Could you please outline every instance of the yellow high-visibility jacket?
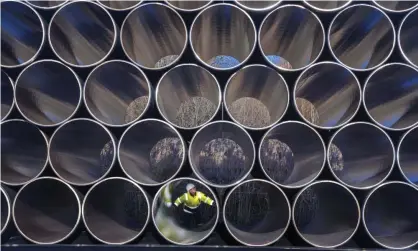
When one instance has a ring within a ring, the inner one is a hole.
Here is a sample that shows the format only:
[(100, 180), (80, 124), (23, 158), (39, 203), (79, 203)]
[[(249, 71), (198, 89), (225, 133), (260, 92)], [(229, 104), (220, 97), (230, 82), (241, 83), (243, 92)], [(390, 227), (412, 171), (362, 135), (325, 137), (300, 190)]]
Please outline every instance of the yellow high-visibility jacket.
[(201, 203), (205, 203), (209, 205), (213, 205), (214, 202), (215, 201), (205, 195), (204, 193), (200, 192), (196, 192), (195, 196), (193, 196), (188, 192), (186, 192), (175, 200), (174, 204), (176, 205), (174, 206), (178, 206), (183, 203), (184, 203), (184, 205), (188, 207), (193, 209), (198, 207)]

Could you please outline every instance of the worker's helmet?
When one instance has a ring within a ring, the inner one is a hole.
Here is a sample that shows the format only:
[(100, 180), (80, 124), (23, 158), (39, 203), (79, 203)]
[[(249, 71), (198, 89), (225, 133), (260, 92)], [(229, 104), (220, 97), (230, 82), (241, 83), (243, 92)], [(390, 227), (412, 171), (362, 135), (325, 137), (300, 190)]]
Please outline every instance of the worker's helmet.
[(186, 190), (189, 191), (194, 188), (195, 188), (195, 185), (190, 183), (188, 185), (187, 183)]

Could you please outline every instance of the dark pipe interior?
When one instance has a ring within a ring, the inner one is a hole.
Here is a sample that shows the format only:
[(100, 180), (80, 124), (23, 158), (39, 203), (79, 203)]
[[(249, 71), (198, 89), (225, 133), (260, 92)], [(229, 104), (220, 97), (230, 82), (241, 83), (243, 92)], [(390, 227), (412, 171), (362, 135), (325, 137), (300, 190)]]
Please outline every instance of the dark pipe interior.
[(10, 211), (11, 208), (10, 201), (7, 200), (7, 194), (1, 188), (1, 219), (1, 234), (6, 228), (8, 223), (10, 223), (7, 221), (11, 219), (9, 217), (11, 212)]
[(414, 127), (413, 129), (408, 132), (401, 142), (399, 146), (398, 153), (398, 160), (399, 166), (402, 172), (408, 180), (418, 186), (418, 157), (417, 153), (418, 137), (418, 127)]
[(14, 91), (13, 84), (11, 80), (4, 71), (1, 71), (1, 120), (5, 119), (10, 113), (12, 108), (13, 108), (14, 96)]
[(64, 1), (54, 0), (41, 0), (43, 1), (35, 0), (27, 0), (28, 3), (36, 7), (40, 8), (51, 9), (56, 8), (60, 6), (61, 6), (67, 2), (68, 2), (68, 0)]
[(347, 5), (350, 1), (343, 1), (339, 0), (337, 1), (333, 1), (327, 0), (329, 1), (305, 1), (307, 4), (311, 6), (320, 10), (327, 11), (336, 11), (342, 8)]
[(418, 9), (415, 9), (405, 18), (400, 28), (399, 35), (399, 40), (398, 42), (400, 47), (403, 54), (407, 59), (409, 61), (416, 67), (418, 67), (418, 45), (416, 42), (418, 39), (418, 28), (416, 24), (418, 23)]
[(400, 12), (409, 10), (410, 9), (417, 5), (417, 2), (415, 1), (403, 1), (405, 0), (400, 1), (396, 1), (390, 0), (392, 1), (374, 1), (377, 6), (388, 9), (392, 11)]
[(201, 9), (202, 8), (209, 4), (212, 1), (208, 0), (201, 0), (197, 1), (193, 0), (191, 1), (175, 0), (171, 0), (166, 2), (169, 3), (169, 4), (181, 10), (188, 10), (188, 11)]
[(272, 1), (254, 0), (237, 0), (238, 3), (244, 6), (249, 9), (257, 11), (258, 10), (267, 10), (273, 8), (278, 5), (281, 1)]
[(116, 1), (112, 0), (99, 0), (100, 3), (110, 9), (115, 10), (128, 10), (133, 8), (140, 4), (143, 1), (141, 0), (131, 0), (127, 1), (121, 0)]

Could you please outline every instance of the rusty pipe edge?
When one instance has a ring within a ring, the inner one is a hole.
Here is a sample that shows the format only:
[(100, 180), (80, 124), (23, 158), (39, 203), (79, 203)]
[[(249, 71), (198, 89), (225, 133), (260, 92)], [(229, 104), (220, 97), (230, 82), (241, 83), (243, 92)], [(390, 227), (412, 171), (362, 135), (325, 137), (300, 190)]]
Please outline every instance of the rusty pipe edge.
[(171, 69), (164, 74), (159, 81), (156, 90), (156, 100), (157, 108), (164, 119), (177, 128), (188, 130), (197, 129), (212, 120), (216, 115), (221, 107), (222, 101), (221, 88), (216, 78), (207, 70), (202, 67), (195, 64), (181, 64)]
[(243, 0), (235, 0), (235, 3), (242, 8), (248, 11), (260, 12), (267, 11), (268, 11), (278, 6), (282, 1), (283, 0), (267, 1), (262, 1), (257, 0), (253, 1)]
[(416, 42), (418, 38), (417, 39), (418, 30), (416, 24), (418, 21), (418, 8), (415, 9), (408, 13), (402, 21), (400, 25), (397, 39), (400, 50), (402, 55), (408, 63), (412, 65), (413, 67), (418, 68), (418, 47)]
[(368, 234), (374, 242), (383, 247), (391, 250), (400, 249), (409, 249), (418, 244), (418, 211), (418, 188), (408, 183), (396, 181), (391, 181), (380, 185), (370, 192), (365, 201), (362, 212), (363, 223)]
[(48, 149), (49, 155), (49, 161), (52, 169), (57, 176), (70, 184), (78, 186), (84, 186), (91, 185), (107, 176), (116, 162), (116, 139), (107, 128), (98, 122), (90, 119), (82, 118), (78, 118), (66, 122), (56, 129), (52, 135), (50, 140), (50, 144)]
[(91, 116), (106, 126), (119, 127), (127, 126), (139, 119), (141, 119), (152, 104), (152, 87), (146, 75), (139, 67), (132, 63), (121, 60), (110, 60), (102, 63), (92, 70), (88, 76), (84, 85), (83, 99), (87, 109)]
[(34, 7), (35, 8), (42, 10), (54, 10), (68, 3), (70, 1), (66, 0), (40, 0), (42, 1), (36, 0), (25, 0), (26, 3)]
[(383, 128), (388, 130), (399, 131), (406, 130), (412, 127), (418, 123), (418, 70), (406, 64), (400, 63), (390, 63), (382, 66), (377, 69), (368, 77), (364, 86), (363, 95), (363, 104), (368, 115), (376, 124)]
[[(211, 189), (211, 188), (199, 180), (191, 178), (178, 178), (168, 182), (159, 189), (154, 198), (152, 206), (152, 218), (154, 225), (161, 236), (166, 240), (171, 243), (179, 245), (193, 245), (203, 241), (209, 237), (216, 227), (219, 217), (219, 203), (215, 194)], [(197, 191), (202, 192), (208, 197), (214, 201), (212, 206), (202, 203), (199, 207), (198, 213), (201, 215), (201, 225), (189, 224), (191, 220), (192, 215), (188, 215), (183, 210), (182, 205), (178, 205), (178, 209), (174, 204), (175, 200), (187, 191), (186, 186), (191, 183), (196, 186)]]
[(98, 0), (98, 3), (109, 10), (114, 11), (128, 11), (133, 9), (140, 5), (143, 1), (144, 0), (128, 0), (130, 1), (122, 0), (115, 1), (113, 0)]
[(326, 0), (314, 1), (308, 0), (304, 0), (304, 3), (308, 6), (316, 11), (321, 12), (336, 12), (341, 10), (345, 8), (353, 2), (352, 0), (347, 0), (339, 1), (341, 0), (336, 1)]
[(418, 143), (418, 124), (405, 133), (402, 137), (398, 145), (397, 152), (397, 162), (401, 172), (405, 179), (410, 183), (418, 187), (418, 157), (416, 154), (416, 147)]
[(257, 38), (255, 24), (249, 15), (239, 7), (232, 4), (221, 3), (212, 5), (204, 9), (197, 15), (192, 24), (190, 30), (190, 36), (189, 36), (191, 48), (197, 60), (210, 69), (223, 71), (236, 69), (244, 64), (254, 52)]
[(415, 1), (389, 1), (373, 0), (374, 4), (381, 8), (382, 9), (387, 12), (396, 13), (402, 13), (410, 11), (414, 8), (418, 6), (418, 3)]
[(174, 8), (179, 11), (186, 12), (190, 12), (199, 11), (205, 8), (210, 5), (213, 1), (214, 0), (193, 0), (189, 1), (177, 0), (165, 0), (166, 3), (170, 6)]
[(14, 84), (11, 78), (2, 70), (1, 71), (1, 121), (2, 121), (6, 120), (13, 110), (14, 106), (15, 106), (14, 97), (14, 88), (15, 90)]

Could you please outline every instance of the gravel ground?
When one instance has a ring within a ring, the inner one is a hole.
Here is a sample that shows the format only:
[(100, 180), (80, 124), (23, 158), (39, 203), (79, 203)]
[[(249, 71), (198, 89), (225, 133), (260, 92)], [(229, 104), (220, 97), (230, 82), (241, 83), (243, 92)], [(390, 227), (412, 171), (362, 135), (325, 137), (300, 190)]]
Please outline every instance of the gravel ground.
[(191, 99), (186, 101), (181, 104), (178, 110), (175, 123), (176, 125), (187, 128), (198, 127), (209, 121), (211, 117), (215, 114), (217, 106), (209, 100), (203, 97), (192, 97)]
[(96, 177), (100, 177), (104, 175), (109, 169), (112, 163), (115, 152), (114, 154), (113, 142), (111, 141), (110, 141), (109, 142), (105, 144), (100, 153), (100, 173), (98, 173)]
[(276, 139), (270, 139), (262, 144), (260, 153), (261, 155), (263, 167), (266, 173), (275, 181), (279, 183), (282, 183), (289, 178), (293, 170), (294, 166), (294, 155), (289, 146), (282, 142)]
[(285, 59), (279, 56), (273, 55), (269, 55), (265, 57), (273, 64), (279, 67), (286, 69), (293, 69), (292, 65)]
[(320, 121), (319, 118), (319, 114), (315, 107), (312, 103), (305, 99), (301, 98), (296, 98), (296, 104), (298, 109), (300, 113), (305, 119), (313, 124), (318, 125), (319, 125)]
[(178, 55), (168, 55), (170, 56), (166, 56), (162, 58), (158, 61), (157, 62), (154, 67), (157, 68), (162, 68), (171, 64), (178, 58)]
[(162, 182), (168, 179), (177, 171), (180, 166), (182, 159), (183, 153), (183, 149), (181, 139), (174, 137), (169, 138), (165, 138), (157, 142), (150, 152), (150, 159), (152, 178), (157, 181)]
[(236, 66), (240, 64), (239, 60), (231, 56), (221, 55), (219, 55), (209, 60), (208, 63), (210, 65), (217, 68), (231, 68)]
[(296, 223), (299, 228), (302, 228), (307, 225), (311, 222), (315, 216), (316, 211), (318, 210), (320, 206), (318, 197), (313, 188), (307, 188), (300, 196), (298, 200), (298, 202), (295, 208), (295, 219)]
[(144, 96), (137, 98), (131, 102), (127, 108), (125, 118), (125, 123), (129, 123), (139, 118), (139, 117), (144, 111), (148, 103), (148, 96)]
[(233, 102), (230, 107), (229, 111), (233, 118), (237, 120), (240, 123), (248, 127), (256, 128), (260, 128), (264, 127), (269, 126), (271, 122), (271, 119), (268, 108), (260, 101), (254, 98), (248, 97), (243, 97)]
[(342, 152), (340, 150), (336, 145), (332, 144), (330, 146), (330, 162), (332, 170), (338, 172), (343, 171), (344, 163)]

